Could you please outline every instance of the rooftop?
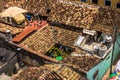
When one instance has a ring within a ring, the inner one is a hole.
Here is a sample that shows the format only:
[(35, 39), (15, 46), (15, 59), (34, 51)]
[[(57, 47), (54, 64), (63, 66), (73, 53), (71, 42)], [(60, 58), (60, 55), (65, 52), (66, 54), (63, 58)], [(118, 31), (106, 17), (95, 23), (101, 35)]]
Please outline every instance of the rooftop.
[[(16, 34), (16, 35), (11, 42), (9, 42), (28, 51), (32, 52), (32, 53), (51, 61), (58, 62), (63, 65), (68, 66), (69, 66), (80, 71), (81, 72), (85, 73), (98, 64), (101, 60), (99, 56), (89, 53), (85, 50), (81, 49), (82, 48), (74, 45), (74, 44), (79, 37), (81, 36), (84, 37), (83, 31), (82, 33), (83, 29), (91, 30), (95, 30), (100, 32), (100, 36), (103, 33), (101, 32), (111, 34), (113, 33), (113, 29), (117, 23), (118, 25), (120, 19), (119, 15), (120, 11), (116, 9), (103, 7), (94, 6), (75, 1), (73, 2), (67, 2), (70, 0), (64, 0), (66, 1), (60, 0), (48, 0), (46, 3), (46, 0), (39, 0), (39, 2), (36, 0), (26, 0), (25, 2), (23, 0), (22, 4), (20, 4), (16, 1), (11, 2), (7, 1), (8, 6), (11, 6), (8, 4), (12, 3), (18, 3), (16, 4), (14, 5), (18, 5), (24, 9), (29, 11), (33, 13), (37, 13), (43, 16), (47, 16), (48, 17), (47, 21), (49, 22), (45, 25), (41, 25), (43, 26), (38, 29), (35, 28), (39, 26), (38, 25), (30, 24), (30, 26), (25, 26), (23, 30), (23, 28), (14, 27), (1, 23), (0, 24), (0, 31), (2, 32), (6, 32), (6, 30), (10, 30), (12, 34)], [(74, 49), (71, 53), (60, 61), (58, 61), (45, 54), (56, 44), (59, 44), (64, 45), (73, 49)], [(32, 80), (32, 77), (33, 77), (33, 80), (37, 78), (42, 78), (39, 76), (46, 77), (43, 75), (44, 73), (48, 78), (48, 75), (45, 68), (29, 68), (24, 71), (18, 75), (17, 79), (18, 78), (22, 79), (21, 75), (22, 76), (26, 76), (31, 79)], [(51, 69), (51, 66), (46, 65), (44, 66), (50, 67), (50, 70), (47, 69), (52, 76), (56, 76), (57, 78), (61, 78), (68, 77), (68, 75), (64, 75), (64, 71), (70, 71), (71, 73), (71, 69), (65, 67), (59, 68), (60, 70), (61, 71), (55, 70), (51, 70), (57, 67), (52, 66), (52, 69)], [(78, 80), (79, 80), (80, 76), (76, 72), (75, 75), (76, 75)], [(31, 74), (36, 74), (37, 76), (38, 77), (34, 76), (31, 77)], [(72, 56), (72, 54), (75, 54), (80, 56)], [(43, 74), (38, 73), (40, 72), (38, 71), (43, 71), (43, 73)], [(15, 40), (19, 41), (15, 43), (13, 40), (15, 39)], [(51, 24), (55, 23), (58, 25), (53, 25)], [(89, 36), (86, 36), (85, 34), (85, 38)], [(27, 74), (25, 73), (29, 73), (29, 75)], [(22, 78), (26, 79), (26, 77)], [(65, 74), (69, 74), (69, 72), (68, 73)]]
[(5, 30), (10, 30), (11, 33), (14, 34), (14, 35), (19, 33), (23, 31), (22, 30), (24, 29), (15, 27), (2, 23), (0, 23), (0, 32), (6, 33), (5, 32), (7, 31)]
[[(43, 28), (37, 31), (33, 34), (30, 36), (29, 36), (20, 43), (18, 44), (21, 46), (25, 47), (26, 49), (30, 49), (36, 52), (38, 54), (36, 55), (43, 54), (45, 55), (48, 50), (49, 50), (57, 43), (64, 44), (62, 45), (68, 46), (74, 49), (76, 49), (70, 54), (78, 53), (76, 54), (81, 54), (82, 56), (80, 57), (72, 57), (74, 58), (71, 57), (70, 59), (70, 56), (66, 57), (63, 61), (63, 63), (65, 63), (69, 65), (69, 64), (74, 67), (77, 68), (79, 67), (80, 69), (84, 71), (84, 72), (89, 70), (99, 63), (100, 61), (100, 59), (98, 57), (94, 56), (86, 56), (87, 52), (84, 51), (77, 47), (76, 47), (73, 45), (78, 36), (83, 35), (81, 34), (83, 33), (74, 31), (66, 29), (65, 29), (58, 27), (50, 25), (48, 25)], [(95, 60), (95, 62), (93, 62), (93, 65), (89, 66), (89, 69), (88, 67), (89, 63), (91, 63), (91, 61), (93, 61), (94, 58)], [(76, 64), (75, 62), (75, 64), (73, 63), (74, 61), (75, 60), (77, 63), (78, 59), (81, 63)], [(82, 64), (85, 63), (87, 64), (83, 65), (83, 67), (78, 66), (81, 64)], [(73, 62), (70, 63), (65, 61), (71, 61), (69, 60), (73, 60)], [(53, 29), (56, 33), (54, 35), (53, 31)], [(82, 57), (83, 57), (83, 55), (85, 60), (84, 61)], [(90, 62), (88, 62), (86, 61), (90, 61)], [(75, 58), (77, 59), (73, 59)]]
[(62, 80), (66, 79), (73, 80), (73, 79), (77, 80), (85, 78), (83, 73), (82, 75), (81, 73), (81, 75), (75, 71), (68, 67), (57, 64), (48, 64), (46, 65), (45, 65), (41, 67), (38, 68), (34, 67), (30, 67), (22, 71), (18, 74), (13, 77), (15, 79), (21, 79), (19, 80), (25, 79), (36, 80), (34, 79), (42, 80), (53, 79), (58, 80)]
[[(34, 0), (32, 5), (28, 5), (30, 4), (28, 2), (24, 2), (29, 4), (23, 6), (23, 8), (25, 8), (30, 11), (32, 12), (36, 12), (46, 16), (48, 16), (48, 20), (54, 22), (56, 22), (64, 24), (71, 26), (73, 26), (83, 28), (90, 29), (94, 29), (98, 31), (99, 31), (103, 30), (101, 31), (107, 33), (112, 33), (113, 31), (113, 27), (114, 29), (115, 24), (119, 24), (120, 19), (119, 17), (119, 13), (120, 13), (119, 9), (115, 9), (110, 7), (102, 7), (94, 6), (79, 2), (75, 1), (74, 1), (69, 2), (71, 1), (56, 0), (57, 1), (51, 0), (53, 1), (49, 0), (47, 2), (44, 0), (42, 0), (36, 3), (36, 1)], [(45, 14), (47, 13), (47, 9), (51, 9), (51, 11), (49, 14)], [(55, 7), (56, 6), (58, 7)]]

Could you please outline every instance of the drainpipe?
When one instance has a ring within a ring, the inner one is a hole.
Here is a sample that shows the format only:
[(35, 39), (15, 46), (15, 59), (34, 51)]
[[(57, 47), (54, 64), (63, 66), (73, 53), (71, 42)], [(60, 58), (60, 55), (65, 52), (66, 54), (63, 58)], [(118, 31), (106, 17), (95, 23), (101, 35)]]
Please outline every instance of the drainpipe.
[(10, 40), (11, 42), (12, 38), (11, 30), (6, 30), (6, 39), (5, 40), (9, 42)]

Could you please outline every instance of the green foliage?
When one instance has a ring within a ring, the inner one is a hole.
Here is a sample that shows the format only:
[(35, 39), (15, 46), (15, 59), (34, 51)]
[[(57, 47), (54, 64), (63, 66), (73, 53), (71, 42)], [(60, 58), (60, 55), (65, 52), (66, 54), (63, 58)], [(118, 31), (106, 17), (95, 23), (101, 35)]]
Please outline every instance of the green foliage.
[(63, 58), (67, 56), (69, 53), (62, 49), (60, 49), (54, 46), (54, 47), (51, 48), (47, 53), (47, 55), (52, 57), (55, 58), (58, 56), (62, 56)]

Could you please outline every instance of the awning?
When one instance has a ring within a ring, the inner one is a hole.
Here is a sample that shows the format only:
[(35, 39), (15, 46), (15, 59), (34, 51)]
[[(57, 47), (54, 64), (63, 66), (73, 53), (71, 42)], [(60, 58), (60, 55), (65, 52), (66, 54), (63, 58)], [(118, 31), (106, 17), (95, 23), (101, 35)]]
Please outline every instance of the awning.
[(96, 33), (96, 31), (92, 30), (83, 29), (83, 33), (88, 34), (94, 36)]

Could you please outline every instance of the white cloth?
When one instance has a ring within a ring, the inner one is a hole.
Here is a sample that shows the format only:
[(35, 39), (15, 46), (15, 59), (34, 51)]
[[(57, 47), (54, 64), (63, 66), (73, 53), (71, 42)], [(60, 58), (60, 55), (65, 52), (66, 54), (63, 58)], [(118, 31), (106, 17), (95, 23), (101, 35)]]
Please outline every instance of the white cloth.
[(119, 60), (116, 65), (115, 67), (115, 71), (118, 72), (120, 72), (120, 60)]

